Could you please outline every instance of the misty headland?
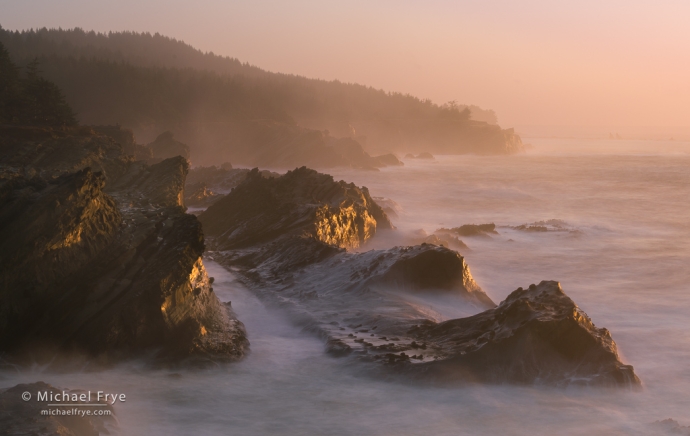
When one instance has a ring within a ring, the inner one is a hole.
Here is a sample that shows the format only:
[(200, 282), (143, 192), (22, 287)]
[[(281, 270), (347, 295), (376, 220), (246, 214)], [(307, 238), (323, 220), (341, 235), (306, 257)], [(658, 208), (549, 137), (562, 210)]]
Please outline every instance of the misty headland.
[[(677, 419), (684, 400), (665, 382), (646, 392), (636, 360), (657, 383), (659, 374), (632, 338), (637, 329), (625, 323), (626, 310), (654, 324), (663, 309), (645, 314), (640, 308), (650, 303), (634, 286), (630, 297), (619, 293), (620, 270), (629, 267), (644, 232), (679, 232), (688, 222), (664, 221), (661, 230), (634, 200), (624, 206), (636, 217), (625, 227), (609, 198), (589, 204), (598, 180), (627, 197), (635, 187), (617, 187), (618, 180), (629, 180), (629, 166), (659, 175), (638, 187), (646, 199), (677, 211), (674, 198), (650, 198), (654, 191), (684, 184), (688, 162), (626, 157), (627, 166), (601, 158), (529, 154), (514, 130), (501, 128), (492, 111), (450, 102), (445, 105), (362, 86), (267, 72), (234, 59), (201, 52), (179, 41), (158, 35), (52, 30), (13, 32), (2, 29), (0, 63), (6, 83), (0, 115), (0, 314), (0, 345), (5, 389), (1, 395), (5, 428), (81, 434), (191, 431), (199, 425), (216, 434), (236, 427), (253, 434), (323, 433), (333, 422), (312, 419), (320, 391), (331, 406), (324, 413), (333, 420), (356, 411), (366, 419), (334, 428), (334, 434), (408, 429), (419, 434), (419, 410), (400, 418), (400, 410), (414, 409), (410, 396), (420, 395), (442, 419), (421, 418), (439, 434), (453, 433), (460, 424), (453, 419), (453, 404), (477, 414), (473, 399), (485, 400), (488, 416), (521, 397), (537, 403), (590, 402), (578, 412), (543, 406), (571, 424), (596, 411), (589, 428), (644, 433), (650, 429), (684, 430), (675, 422), (649, 427), (669, 409)], [(36, 405), (17, 398), (21, 392), (89, 389), (100, 381), (105, 389), (121, 383), (135, 392), (126, 395), (156, 401), (152, 418), (121, 405), (112, 409), (121, 422), (84, 417), (73, 421), (50, 417), (36, 423)], [(266, 425), (241, 400), (285, 405), (297, 389), (302, 395), (295, 410), (278, 410), (286, 425)], [(204, 420), (174, 417), (180, 409), (192, 415), (210, 392), (215, 397)], [(649, 264), (632, 275), (636, 278), (669, 260), (643, 244)], [(387, 421), (372, 411), (386, 399), (397, 417)], [(182, 405), (170, 403), (171, 389), (187, 390), (191, 399)], [(672, 290), (683, 275), (654, 275)], [(607, 407), (616, 408), (621, 416), (607, 427), (603, 416)], [(524, 434), (553, 425), (529, 420)], [(471, 418), (467, 428), (484, 430), (492, 425)], [(644, 416), (634, 416), (636, 407), (657, 402)], [(673, 246), (671, 265), (688, 250)], [(620, 354), (616, 340), (621, 330), (627, 346)], [(248, 418), (227, 415), (227, 410), (241, 410)], [(563, 201), (559, 188), (573, 194)], [(527, 406), (515, 406), (514, 419)]]

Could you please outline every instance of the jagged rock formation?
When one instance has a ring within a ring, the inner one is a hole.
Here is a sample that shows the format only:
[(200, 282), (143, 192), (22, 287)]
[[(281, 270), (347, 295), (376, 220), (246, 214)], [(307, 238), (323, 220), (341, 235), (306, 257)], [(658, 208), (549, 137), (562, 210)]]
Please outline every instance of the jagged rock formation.
[(390, 153), (372, 157), (357, 140), (350, 138), (335, 138), (324, 132), (277, 121), (260, 120), (241, 121), (237, 120), (216, 126), (203, 132), (199, 132), (198, 136), (206, 138), (206, 145), (194, 150), (194, 160), (202, 162), (215, 162), (219, 159), (226, 159), (238, 165), (288, 169), (305, 165), (312, 168), (348, 167), (371, 170), (387, 166), (399, 166), (404, 164), (394, 155)]
[(444, 379), (451, 378), (496, 382), (543, 383), (561, 385), (575, 384), (592, 385), (637, 385), (639, 381), (631, 366), (622, 364), (619, 359), (616, 345), (607, 329), (596, 327), (591, 320), (563, 291), (559, 283), (554, 281), (543, 281), (538, 285), (532, 285), (527, 289), (519, 288), (511, 294), (497, 307), (467, 318), (450, 320), (436, 324), (424, 323), (412, 329), (409, 333), (424, 343), (434, 343), (439, 353), (439, 359), (425, 365), (435, 372), (443, 374)]
[(205, 182), (197, 182), (197, 183), (185, 185), (185, 198), (184, 200), (186, 205), (194, 207), (208, 207), (223, 196), (211, 190)]
[(124, 128), (119, 125), (111, 126), (106, 125), (104, 126), (90, 126), (94, 131), (110, 137), (122, 147), (123, 152), (134, 157), (134, 159), (153, 163), (153, 153), (150, 147), (136, 143), (133, 132), (131, 129)]
[[(234, 268), (246, 285), (266, 301), (279, 305), (307, 330), (323, 338), (329, 353), (370, 362), (380, 369), (393, 371), (409, 377), (442, 382), (471, 381), (555, 384), (634, 385), (640, 384), (631, 367), (619, 361), (615, 344), (607, 330), (596, 328), (591, 321), (563, 292), (557, 282), (543, 282), (526, 290), (518, 289), (497, 307), (476, 283), (461, 255), (447, 248), (428, 244), (359, 253), (347, 252), (345, 248), (356, 247), (374, 234), (368, 230), (385, 218), (371, 209), (366, 191), (303, 167), (279, 178), (263, 179), (255, 171), (228, 195), (199, 216), (211, 240), (217, 260)], [(454, 320), (440, 313), (451, 309), (466, 316)], [(324, 223), (329, 225), (327, 233), (318, 231)], [(319, 210), (327, 210), (325, 219)]]
[(361, 144), (354, 139), (345, 137), (339, 139), (327, 138), (326, 142), (334, 151), (341, 158), (342, 162), (339, 166), (345, 165), (365, 169), (374, 169), (389, 166), (404, 166), (404, 163), (399, 160), (395, 155), (391, 153), (375, 156), (371, 156), (366, 152)]
[[(207, 208), (222, 197), (221, 193), (226, 193), (228, 192), (245, 180), (250, 171), (249, 169), (233, 169), (231, 164), (225, 163), (220, 168), (215, 166), (205, 167), (197, 167), (190, 170), (187, 179), (185, 187), (185, 204), (189, 206)], [(259, 172), (262, 177), (268, 178), (280, 176), (280, 174), (265, 170)]]
[[(48, 410), (47, 403), (36, 399), (38, 392), (48, 392), (54, 395), (62, 394), (64, 392), (44, 382), (38, 382), (29, 384), (20, 384), (0, 392), (0, 424), (3, 434), (14, 435), (59, 436), (97, 436), (101, 434), (117, 434), (118, 426), (113, 407), (105, 402), (100, 402), (99, 410), (103, 411), (107, 410), (109, 414), (97, 414), (43, 415), (40, 410)], [(32, 397), (29, 401), (24, 401), (21, 396), (25, 392), (29, 392)], [(64, 390), (70, 395), (74, 394), (78, 395), (84, 392), (76, 390)], [(78, 410), (85, 411), (90, 410), (90, 407), (77, 407)], [(73, 408), (62, 408), (66, 412), (73, 412)], [(90, 403), (84, 401), (84, 404), (94, 404), (99, 402), (94, 400)]]
[(124, 153), (122, 147), (113, 139), (105, 135), (96, 133), (90, 127), (79, 127), (60, 129), (29, 127), (0, 126), (0, 176), (5, 177), (20, 175), (30, 178), (37, 176), (48, 179), (64, 174), (71, 173), (87, 167), (102, 173), (108, 179), (115, 179), (124, 173), (133, 158)]
[(172, 132), (167, 131), (162, 133), (152, 142), (148, 144), (148, 147), (151, 151), (154, 159), (165, 159), (176, 156), (183, 156), (187, 161), (191, 162), (190, 147), (179, 141), (175, 140)]
[(210, 207), (199, 217), (207, 234), (214, 236), (215, 243), (228, 249), (248, 246), (281, 237), (296, 236), (307, 236), (323, 243), (345, 248), (355, 248), (373, 236), (378, 228), (393, 228), (385, 213), (372, 199), (367, 189), (343, 182), (335, 182), (331, 176), (303, 167), (287, 172), (284, 176), (276, 178), (263, 178), (256, 168), (246, 176), (246, 180), (225, 197)]
[[(244, 354), (248, 345), (243, 326), (215, 296), (201, 259), (205, 247), (201, 225), (195, 217), (184, 213), (183, 188), (189, 163), (179, 156), (152, 166), (129, 160), (120, 152), (121, 156), (113, 161), (103, 158), (102, 166), (119, 168), (118, 177), (106, 177), (87, 168), (55, 178), (26, 177), (18, 175), (19, 169), (5, 172), (12, 178), (0, 179), (0, 331), (0, 351), (15, 358), (41, 359), (41, 351), (74, 351), (107, 359), (135, 356), (157, 350), (157, 355), (175, 361), (182, 359), (236, 359)], [(49, 168), (39, 168), (41, 174), (79, 166), (80, 158), (100, 137), (84, 139), (78, 136), (61, 138), (69, 153), (57, 153)], [(26, 153), (12, 153), (8, 162), (15, 164), (21, 156), (32, 156), (36, 147), (29, 141)]]

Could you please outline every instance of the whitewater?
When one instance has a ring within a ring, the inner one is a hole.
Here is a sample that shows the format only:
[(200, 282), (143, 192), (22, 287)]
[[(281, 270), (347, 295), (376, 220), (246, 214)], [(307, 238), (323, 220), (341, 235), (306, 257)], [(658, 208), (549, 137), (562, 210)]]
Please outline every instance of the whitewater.
[[(327, 170), (337, 179), (368, 187), (373, 197), (384, 197), (397, 203), (394, 232), (378, 234), (362, 251), (411, 241), (423, 231), (429, 234), (441, 227), (495, 223), (498, 233), (490, 238), (462, 237), (470, 249), (462, 251), (478, 284), (498, 303), (515, 289), (545, 280), (558, 280), (567, 294), (600, 326), (610, 329), (624, 363), (633, 365), (644, 386), (639, 390), (572, 387), (566, 388), (474, 384), (444, 388), (373, 378), (351, 362), (326, 356), (321, 340), (300, 330), (277, 309), (268, 307), (238, 282), (232, 273), (213, 261), (211, 252), (204, 260), (220, 300), (229, 302), (247, 329), (252, 351), (244, 361), (203, 370), (152, 370), (132, 361), (108, 370), (55, 373), (40, 367), (0, 372), (0, 387), (41, 380), (61, 388), (125, 392), (128, 402), (115, 406), (121, 434), (276, 435), (423, 435), (532, 434), (597, 435), (656, 434), (652, 422), (669, 418), (690, 426), (690, 298), (690, 142), (628, 141), (524, 138), (534, 146), (527, 153), (511, 156), (437, 156), (432, 160), (405, 160), (405, 166), (369, 171), (342, 169)], [(550, 231), (532, 232), (515, 229), (522, 225), (546, 226)]]

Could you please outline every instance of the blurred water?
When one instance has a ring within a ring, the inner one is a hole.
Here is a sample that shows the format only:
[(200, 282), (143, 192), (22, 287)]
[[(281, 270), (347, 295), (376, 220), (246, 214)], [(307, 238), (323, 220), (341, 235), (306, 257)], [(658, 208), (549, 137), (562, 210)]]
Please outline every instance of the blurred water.
[[(642, 391), (473, 385), (451, 389), (429, 388), (371, 379), (339, 360), (325, 356), (320, 341), (302, 333), (235, 282), (231, 273), (207, 259), (208, 273), (216, 278), (214, 289), (223, 301), (229, 300), (248, 330), (252, 352), (243, 362), (203, 371), (149, 371), (132, 362), (100, 373), (50, 374), (38, 370), (0, 374), (0, 386), (12, 386), (18, 382), (42, 380), (61, 387), (126, 392), (127, 404), (115, 406), (124, 434), (355, 435), (571, 434), (576, 435), (654, 434), (648, 423), (669, 417), (690, 426), (690, 280), (690, 159), (690, 144), (673, 144), (673, 150), (661, 149), (655, 142), (629, 144), (591, 141), (577, 154), (577, 141), (533, 140), (535, 148), (525, 155), (503, 157), (441, 156), (432, 161), (408, 160), (403, 168), (384, 168), (381, 172), (333, 171), (334, 177), (370, 187), (371, 195), (391, 198), (401, 206), (394, 238), (383, 235), (377, 245), (390, 245), (405, 238), (407, 231), (493, 222), (500, 226), (494, 238), (462, 238), (472, 250), (464, 253), (476, 280), (497, 303), (515, 288), (548, 279), (559, 280), (566, 292), (587, 312), (598, 326), (610, 328), (625, 362), (633, 365), (644, 384)], [(506, 227), (552, 219), (562, 220), (568, 232), (528, 233)]]

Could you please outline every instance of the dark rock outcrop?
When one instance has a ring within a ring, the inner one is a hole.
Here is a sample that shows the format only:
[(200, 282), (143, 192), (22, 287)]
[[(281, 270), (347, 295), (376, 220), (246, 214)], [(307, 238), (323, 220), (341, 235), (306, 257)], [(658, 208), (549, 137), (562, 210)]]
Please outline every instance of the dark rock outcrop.
[(333, 149), (341, 162), (338, 166), (350, 166), (363, 169), (374, 169), (389, 166), (403, 166), (404, 164), (394, 154), (390, 153), (372, 157), (367, 153), (359, 142), (351, 138), (340, 138), (340, 139), (326, 138), (326, 144)]
[(413, 237), (409, 242), (413, 244), (421, 244), (423, 243), (441, 246), (455, 250), (469, 250), (468, 246), (454, 234), (450, 233), (440, 233), (428, 235), (426, 231), (420, 228), (419, 230), (412, 232)]
[[(241, 168), (233, 169), (231, 164), (225, 163), (220, 168), (215, 166), (205, 167), (197, 167), (190, 169), (185, 186), (185, 204), (194, 207), (206, 208), (221, 198), (223, 193), (228, 192), (245, 180), (251, 170)], [(265, 178), (279, 177), (280, 174), (270, 171), (264, 170), (258, 172)]]
[[(344, 251), (371, 237), (379, 219), (371, 208), (367, 191), (301, 167), (279, 178), (263, 179), (255, 171), (226, 197), (199, 216), (217, 251), (213, 257), (234, 269), (245, 284), (263, 299), (284, 308), (302, 327), (322, 337), (329, 353), (374, 363), (376, 368), (399, 373), (411, 378), (443, 382), (471, 381), (551, 384), (635, 385), (640, 383), (631, 367), (620, 362), (615, 344), (607, 330), (596, 328), (591, 321), (563, 292), (557, 282), (543, 282), (526, 290), (518, 289), (497, 307), (474, 281), (462, 256), (447, 248), (429, 244), (356, 253)], [(465, 316), (456, 319), (443, 313)], [(318, 230), (326, 224), (327, 232)]]
[(411, 153), (408, 153), (405, 157), (409, 159), (423, 159), (427, 160), (434, 159), (434, 157), (431, 153), (425, 152), (415, 155)]
[(372, 197), (376, 204), (380, 206), (387, 215), (389, 217), (397, 218), (399, 213), (402, 212), (402, 207), (398, 203), (391, 199), (383, 197)]
[(208, 207), (223, 196), (211, 190), (205, 182), (198, 182), (193, 184), (186, 184), (185, 189), (185, 203), (187, 206), (198, 207)]
[[(93, 172), (88, 168), (55, 178), (23, 177), (16, 171), (6, 171), (12, 177), (0, 180), (0, 332), (0, 351), (14, 360), (39, 360), (55, 351), (72, 351), (109, 360), (137, 356), (156, 350), (157, 356), (178, 361), (185, 358), (229, 360), (242, 357), (248, 345), (243, 326), (214, 294), (201, 259), (205, 247), (201, 225), (195, 217), (184, 212), (183, 188), (189, 163), (179, 155), (152, 166), (122, 158), (124, 167), (116, 178)], [(78, 136), (72, 144), (76, 150), (81, 145), (87, 149), (96, 138), (83, 141)], [(68, 159), (52, 163), (59, 169), (75, 164)], [(36, 147), (31, 143), (26, 143), (30, 152)], [(60, 156), (81, 155), (75, 151)], [(103, 166), (114, 165), (104, 159)], [(50, 172), (40, 169), (42, 175)]]
[(135, 160), (147, 161), (148, 162), (153, 159), (153, 152), (149, 147), (135, 142), (133, 130), (124, 128), (119, 125), (112, 126), (106, 125), (104, 126), (90, 126), (94, 131), (110, 137), (122, 147), (123, 152), (134, 157)]
[(7, 178), (20, 175), (29, 178), (37, 176), (47, 179), (74, 172), (89, 167), (94, 171), (101, 172), (109, 180), (115, 180), (125, 172), (133, 158), (125, 153), (118, 142), (104, 134), (100, 134), (88, 127), (79, 127), (56, 129), (48, 128), (0, 126), (0, 177)]
[(556, 219), (552, 219), (548, 220), (543, 220), (527, 224), (509, 227), (515, 230), (530, 232), (536, 232), (540, 233), (545, 232), (561, 232), (580, 233), (580, 231), (570, 226), (569, 224), (562, 220)]
[(391, 153), (385, 154), (372, 157), (373, 161), (373, 166), (379, 168), (377, 167), (396, 166), (404, 166), (404, 163), (398, 159), (396, 155)]
[(669, 418), (662, 420), (658, 420), (654, 422), (649, 425), (650, 434), (667, 435), (690, 436), (690, 426), (684, 426), (680, 425), (677, 421)]
[[(83, 394), (83, 391), (73, 390), (61, 390), (43, 382), (37, 382), (28, 384), (20, 384), (0, 392), (0, 427), (2, 434), (13, 435), (60, 436), (96, 436), (104, 434), (117, 434), (118, 426), (112, 405), (94, 400), (90, 402), (77, 402), (81, 404), (103, 404), (97, 407), (99, 414), (86, 414), (93, 410), (93, 406), (55, 407), (48, 407), (46, 402), (37, 400), (37, 392), (46, 392), (53, 395), (62, 395), (64, 391), (70, 396)], [(21, 396), (26, 392), (30, 393), (32, 398), (26, 402)], [(41, 410), (53, 410), (56, 414), (42, 414)], [(75, 408), (77, 413), (73, 414)]]
[(435, 231), (436, 234), (452, 234), (462, 236), (477, 236), (488, 237), (492, 234), (499, 234), (495, 229), (496, 228), (495, 224), (491, 223), (489, 224), (483, 224), (477, 225), (473, 224), (463, 225), (462, 226), (448, 229), (449, 228), (440, 228)]
[(638, 385), (639, 381), (631, 366), (622, 364), (619, 359), (616, 345), (607, 329), (596, 327), (591, 320), (563, 291), (559, 283), (554, 281), (543, 281), (538, 285), (532, 285), (527, 289), (518, 288), (496, 307), (468, 318), (450, 320), (433, 325), (428, 323), (422, 324), (411, 331), (418, 341), (434, 344), (440, 354), (439, 359), (424, 365), (447, 378), (472, 379), (499, 383), (506, 381), (524, 383), (603, 385)]
[(256, 119), (244, 121), (239, 120), (215, 125), (211, 128), (195, 133), (192, 137), (204, 137), (207, 145), (194, 149), (194, 160), (206, 164), (216, 162), (220, 159), (228, 160), (238, 165), (286, 169), (304, 165), (313, 168), (351, 167), (359, 169), (374, 170), (381, 167), (404, 165), (391, 153), (374, 156), (370, 155), (357, 140), (348, 137), (338, 138), (333, 137), (323, 130), (315, 130), (283, 122)]
[(378, 228), (393, 228), (383, 210), (373, 201), (367, 189), (343, 182), (335, 182), (331, 176), (302, 167), (277, 178), (263, 178), (256, 168), (248, 174), (246, 180), (224, 198), (214, 204), (199, 216), (207, 234), (214, 237), (215, 243), (225, 249), (239, 248), (267, 242), (279, 237), (298, 236), (307, 236), (324, 243), (345, 248), (355, 248), (373, 236)]
[(154, 159), (165, 159), (177, 156), (181, 156), (190, 162), (190, 147), (179, 141), (175, 140), (172, 132), (167, 131), (162, 133), (152, 142), (148, 144), (148, 148), (151, 150)]

